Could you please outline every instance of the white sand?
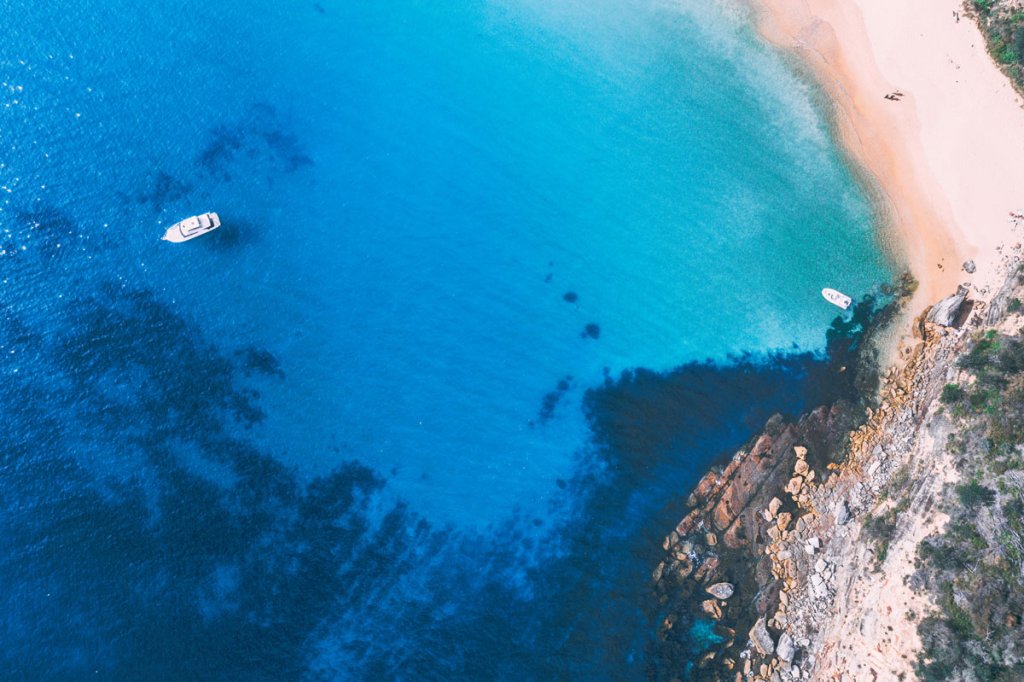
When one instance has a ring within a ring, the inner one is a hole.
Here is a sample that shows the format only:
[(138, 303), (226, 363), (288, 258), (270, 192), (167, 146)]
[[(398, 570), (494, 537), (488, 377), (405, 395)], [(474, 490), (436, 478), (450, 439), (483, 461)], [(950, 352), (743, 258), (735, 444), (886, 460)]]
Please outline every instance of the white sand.
[[(891, 229), (921, 286), (908, 311), (913, 316), (966, 281), (973, 284), (976, 297), (985, 298), (1002, 284), (1006, 269), (1019, 255), (1022, 238), (1008, 214), (1024, 211), (1024, 108), (1008, 79), (990, 59), (976, 24), (968, 16), (956, 21), (953, 12), (962, 12), (961, 0), (754, 0), (763, 35), (809, 64), (836, 105), (836, 126), (851, 155), (875, 180), (890, 211)], [(906, 611), (927, 612), (929, 601), (906, 586), (919, 540), (943, 524), (944, 516), (917, 512), (891, 548), (881, 574), (870, 571), (865, 547), (836, 572), (843, 607), (828, 626), (814, 679), (893, 679), (900, 673), (909, 674), (919, 646), (915, 624)], [(934, 500), (952, 468), (936, 447), (916, 463), (932, 481), (914, 495), (915, 507)], [(964, 260), (974, 259), (978, 270), (972, 276), (960, 269)], [(901, 101), (885, 100), (885, 93), (904, 92)]]
[[(836, 105), (836, 125), (851, 155), (874, 177), (890, 210), (892, 227), (911, 269), (922, 284), (909, 312), (914, 314), (956, 289), (956, 283), (971, 282), (982, 294), (1004, 280), (998, 267), (1019, 240), (1008, 213), (1024, 210), (1024, 108), (1008, 79), (989, 58), (980, 31), (970, 17), (953, 18), (962, 9), (960, 0), (755, 0), (760, 30), (772, 41), (791, 50), (812, 67)], [(961, 263), (972, 258), (979, 268), (973, 276), (961, 271)], [(885, 100), (884, 94), (895, 91), (905, 93), (900, 102)]]

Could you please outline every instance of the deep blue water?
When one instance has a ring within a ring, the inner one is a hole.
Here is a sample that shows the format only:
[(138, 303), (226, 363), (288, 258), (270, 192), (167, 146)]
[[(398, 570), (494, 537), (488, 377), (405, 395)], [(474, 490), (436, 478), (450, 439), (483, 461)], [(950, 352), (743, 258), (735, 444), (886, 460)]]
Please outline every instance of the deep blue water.
[[(753, 37), (744, 16), (689, 0), (478, 0), (454, 5), (413, 0), (288, 2), (41, 3), (5, 2), (5, 39), (0, 45), (0, 302), (0, 663), (11, 677), (34, 679), (635, 679), (671, 677), (652, 644), (660, 615), (647, 586), (664, 535), (678, 520), (687, 491), (713, 460), (741, 443), (776, 410), (792, 414), (838, 391), (824, 359), (825, 331), (835, 314), (817, 292), (827, 284), (861, 297), (890, 277), (868, 201), (831, 141), (817, 94)], [(184, 246), (158, 241), (166, 224), (203, 210), (218, 210), (226, 226)]]

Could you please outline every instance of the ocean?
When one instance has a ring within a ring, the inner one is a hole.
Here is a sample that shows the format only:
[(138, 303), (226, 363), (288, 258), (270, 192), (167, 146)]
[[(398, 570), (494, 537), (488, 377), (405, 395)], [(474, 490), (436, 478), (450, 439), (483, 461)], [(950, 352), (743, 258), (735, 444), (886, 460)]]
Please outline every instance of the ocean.
[[(0, 72), (0, 359), (0, 662), (11, 679), (430, 680), (668, 679), (693, 674), (658, 659), (655, 635), (662, 614), (648, 584), (663, 538), (681, 517), (689, 489), (709, 466), (742, 444), (776, 411), (790, 415), (836, 395), (826, 367), (826, 331), (838, 312), (818, 292), (829, 285), (860, 299), (893, 277), (871, 202), (833, 140), (822, 96), (781, 56), (759, 42), (745, 13), (733, 5), (681, 0), (266, 1), (248, 0), (48, 3), (8, 0)], [(224, 227), (187, 245), (159, 241), (168, 224), (202, 211), (219, 211)], [(711, 635), (708, 622), (689, 622), (695, 660)]]

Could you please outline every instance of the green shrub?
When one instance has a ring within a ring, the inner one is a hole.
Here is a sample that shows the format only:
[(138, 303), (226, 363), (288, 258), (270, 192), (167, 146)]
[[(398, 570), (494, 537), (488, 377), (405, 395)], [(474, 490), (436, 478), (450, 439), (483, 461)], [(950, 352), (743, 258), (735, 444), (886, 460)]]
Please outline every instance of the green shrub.
[(989, 330), (978, 339), (974, 346), (968, 354), (961, 358), (960, 365), (965, 368), (975, 370), (987, 370), (991, 364), (992, 356), (1000, 351), (1001, 345), (998, 337), (998, 333), (994, 330)]
[[(1020, 55), (1024, 54), (1024, 28), (1018, 25), (1013, 29), (1012, 34), (1011, 42), (1013, 49), (1019, 60)], [(1021, 304), (1017, 300), (1017, 308), (1019, 309)], [(1013, 306), (1013, 300), (1009, 305)]]
[[(1006, 473), (1007, 471), (1024, 469), (1024, 461), (1018, 456), (1011, 456), (1002, 459), (998, 459), (993, 462), (991, 466), (993, 474), (1000, 476)], [(999, 485), (1004, 482), (1000, 481), (997, 484), (997, 488), (1002, 489)]]
[(917, 671), (920, 679), (929, 682), (947, 682), (952, 679), (959, 666), (965, 663), (964, 640), (953, 631), (946, 619), (938, 616), (928, 616), (919, 623), (918, 630), (923, 646), (922, 654), (919, 658)]
[(956, 491), (961, 503), (968, 508), (974, 508), (980, 506), (990, 506), (995, 500), (996, 492), (990, 488), (980, 484), (977, 480), (972, 480), (969, 484), (956, 485)]
[(955, 455), (964, 455), (967, 451), (967, 439), (963, 437), (958, 437), (952, 433), (947, 438), (947, 451)]
[(1024, 442), (1024, 393), (1019, 389), (1015, 389), (1006, 393), (1002, 396), (997, 410), (988, 417), (988, 437), (991, 443), (991, 447), (997, 456), (1017, 456), (1017, 446)]
[[(991, 330), (973, 335), (973, 345), (963, 354), (960, 364), (975, 376), (971, 383), (944, 385), (939, 399), (956, 418), (953, 432), (947, 435), (946, 450), (955, 455), (962, 482), (949, 490), (951, 520), (941, 533), (919, 543), (916, 565), (926, 585), (939, 586), (937, 597), (938, 612), (916, 622), (923, 649), (917, 668), (920, 680), (1024, 680), (1024, 664), (1017, 652), (1024, 651), (1024, 552), (1018, 548), (1024, 536), (1024, 490), (1015, 476), (1002, 475), (1012, 470), (1024, 469), (1024, 330), (1010, 338)], [(1024, 60), (1024, 13), (1019, 9), (1021, 25), (1006, 27), (1006, 13), (995, 12), (982, 24), (985, 31), (999, 30), (1000, 36), (991, 37), (990, 47), (1012, 45), (1015, 61)], [(866, 522), (864, 536), (873, 540), (876, 559), (887, 551), (889, 523), (895, 521), (892, 510)], [(1011, 299), (1008, 310), (1024, 314), (1024, 299)], [(978, 513), (984, 507), (992, 508), (990, 514)], [(991, 28), (1002, 21), (1002, 28)]]
[(1012, 526), (1016, 525), (1019, 526), (1024, 516), (1024, 502), (1019, 497), (1015, 497), (1003, 505), (1002, 510), (1003, 514), (1007, 521)]
[(995, 397), (990, 391), (983, 389), (978, 389), (970, 393), (968, 397), (968, 401), (972, 408), (977, 411), (986, 411), (993, 406)]
[(966, 554), (958, 548), (943, 543), (935, 544), (928, 542), (922, 542), (919, 547), (919, 554), (921, 558), (937, 569), (959, 571), (970, 565)]
[(956, 604), (953, 594), (953, 584), (949, 582), (943, 586), (941, 602), (946, 618), (946, 622), (949, 627), (961, 640), (974, 639), (976, 632), (971, 617), (967, 612)]
[(998, 354), (998, 369), (1003, 373), (1018, 373), (1024, 370), (1024, 345), (1018, 339), (1011, 339), (1000, 350)]
[[(1022, 303), (1020, 299), (1014, 297), (1010, 302), (1007, 308), (1009, 312), (1014, 313), (1020, 311), (1022, 307)], [(1024, 35), (1024, 32), (1021, 32), (1017, 35)]]
[(950, 524), (949, 529), (949, 533), (950, 537), (969, 544), (973, 549), (978, 550), (984, 549), (988, 547), (988, 543), (971, 522), (964, 520), (959, 520)]
[(896, 525), (894, 515), (889, 514), (870, 518), (865, 521), (864, 525), (864, 529), (868, 536), (872, 539), (887, 543), (891, 540), (895, 533)]
[(964, 396), (964, 389), (957, 384), (953, 383), (949, 383), (944, 386), (940, 397), (940, 401), (946, 404), (954, 403), (960, 401)]

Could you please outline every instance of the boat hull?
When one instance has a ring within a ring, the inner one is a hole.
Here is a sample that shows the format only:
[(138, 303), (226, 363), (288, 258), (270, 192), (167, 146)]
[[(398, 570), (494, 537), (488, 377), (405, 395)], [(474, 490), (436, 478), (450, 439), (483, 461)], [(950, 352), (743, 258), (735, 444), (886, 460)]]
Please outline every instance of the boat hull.
[(210, 212), (190, 217), (169, 227), (161, 239), (174, 243), (185, 242), (208, 233), (220, 227), (221, 223), (218, 213)]
[(823, 297), (829, 302), (844, 310), (848, 309), (852, 303), (852, 299), (848, 296), (834, 289), (826, 288), (821, 291)]

